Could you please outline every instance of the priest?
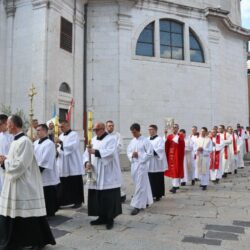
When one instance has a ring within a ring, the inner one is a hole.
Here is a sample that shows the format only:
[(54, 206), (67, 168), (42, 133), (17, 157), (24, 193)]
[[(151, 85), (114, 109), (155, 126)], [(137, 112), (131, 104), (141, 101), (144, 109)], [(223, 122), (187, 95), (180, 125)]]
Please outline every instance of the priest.
[[(108, 230), (112, 229), (114, 224), (114, 218), (122, 213), (121, 201), (120, 198), (121, 176), (121, 171), (119, 161), (119, 155), (117, 146), (117, 142), (114, 136), (108, 134), (105, 130), (105, 124), (101, 122), (97, 122), (94, 126), (93, 131), (97, 134), (92, 140), (92, 146), (86, 149), (83, 156), (83, 162), (86, 168), (92, 168), (93, 173), (95, 173), (96, 180), (95, 183), (91, 183), (87, 186), (88, 190), (88, 216), (98, 216), (97, 219), (90, 222), (91, 225), (105, 225)], [(92, 167), (89, 166), (90, 162), (92, 163)]]
[(211, 181), (218, 184), (220, 179), (222, 178), (222, 159), (224, 150), (224, 146), (225, 146), (223, 138), (218, 134), (216, 129), (212, 129), (211, 132), (211, 137), (213, 148), (212, 152), (210, 154), (210, 175)]
[[(196, 155), (194, 151), (194, 149), (193, 147), (192, 154), (192, 185), (195, 185), (195, 181), (198, 181), (199, 180), (199, 176), (197, 166)], [(192, 126), (190, 138), (192, 144), (194, 145), (194, 144), (196, 140), (199, 136), (198, 127), (194, 125), (195, 126)]]
[[(2, 155), (7, 156), (7, 155), (9, 151), (10, 146), (13, 140), (13, 135), (8, 132), (7, 126), (7, 122), (8, 116), (4, 114), (0, 114), (0, 155)], [(0, 194), (1, 192), (4, 179), (4, 173), (0, 167)]]
[(12, 143), (7, 157), (3, 156), (0, 156), (0, 164), (5, 173), (5, 178), (3, 187), (0, 198), (0, 250), (18, 250), (24, 247), (33, 246), (29, 249), (42, 249), (45, 245), (50, 244), (54, 245), (55, 241), (47, 221), (41, 175), (34, 156), (33, 145), (29, 138), (26, 137), (22, 131), (23, 122), (19, 116), (13, 115), (8, 118), (7, 124), (9, 132), (14, 135), (14, 140)]
[(184, 162), (184, 178), (181, 179), (181, 186), (186, 186), (186, 185), (188, 182), (193, 180), (192, 161), (193, 142), (190, 138), (191, 137), (186, 136), (186, 131), (183, 129), (182, 129), (178, 132), (182, 135), (183, 135), (185, 141), (185, 145)]
[(167, 139), (165, 143), (165, 150), (167, 158), (168, 164), (168, 169), (169, 170), (165, 171), (165, 176), (172, 178), (172, 187), (169, 191), (176, 194), (176, 190), (178, 190), (180, 186), (180, 181), (184, 176), (184, 159), (185, 145), (184, 136), (180, 134), (178, 134), (179, 129), (179, 125), (175, 123), (172, 130), (172, 134), (168, 135)]
[(230, 134), (225, 130), (225, 126), (224, 125), (220, 125), (218, 128), (218, 131), (221, 138), (224, 142), (224, 148), (222, 158), (222, 177), (225, 178), (227, 177), (227, 175), (230, 171), (230, 159), (231, 155), (229, 150), (229, 146), (230, 146), (232, 142), (232, 138)]
[(42, 177), (45, 200), (47, 216), (54, 216), (58, 209), (57, 190), (58, 184), (60, 183), (59, 174), (56, 165), (56, 152), (55, 145), (49, 138), (48, 132), (48, 128), (46, 124), (39, 124), (37, 127), (37, 136), (39, 139), (34, 142), (34, 151), (35, 155)]
[(148, 137), (149, 140), (153, 147), (153, 150), (154, 156), (150, 158), (149, 168), (149, 172), (148, 173), (153, 197), (155, 201), (159, 201), (165, 194), (164, 172), (168, 169), (165, 151), (165, 142), (162, 137), (158, 136), (157, 133), (158, 129), (157, 125), (151, 124), (148, 129), (150, 137)]
[(200, 181), (200, 186), (204, 192), (205, 189), (206, 190), (209, 183), (209, 177), (210, 157), (210, 153), (212, 152), (213, 146), (211, 139), (207, 136), (208, 131), (206, 127), (202, 127), (200, 134), (200, 136), (195, 140), (194, 147), (194, 151), (196, 156), (196, 160), (198, 172), (198, 174)]
[(84, 201), (83, 184), (82, 176), (84, 173), (84, 169), (82, 163), (82, 158), (80, 150), (80, 140), (78, 135), (76, 131), (72, 131), (70, 125), (69, 121), (63, 120), (60, 124), (61, 133), (57, 142), (59, 146), (58, 151), (59, 157), (58, 155), (57, 163), (59, 167), (60, 182), (59, 191), (59, 205), (62, 206), (72, 205), (73, 208), (79, 208)]
[(242, 126), (238, 123), (237, 126), (238, 137), (239, 143), (239, 147), (240, 151), (238, 155), (238, 168), (243, 169), (244, 167), (244, 161), (245, 145), (245, 141), (246, 143), (245, 139), (246, 135), (244, 130)]
[(145, 208), (153, 203), (153, 198), (148, 175), (150, 160), (153, 156), (153, 148), (151, 144), (148, 139), (141, 135), (140, 126), (137, 122), (131, 125), (130, 130), (134, 138), (130, 142), (127, 149), (127, 155), (129, 160), (131, 164), (131, 173), (135, 189), (131, 202), (131, 206), (134, 208), (131, 212), (131, 215), (135, 215), (139, 213), (141, 209)]
[(237, 170), (238, 166), (237, 161), (238, 163), (238, 155), (240, 152), (240, 147), (239, 140), (237, 135), (234, 131), (231, 125), (227, 127), (227, 132), (231, 135), (232, 141), (233, 142), (229, 145), (230, 161), (229, 165), (230, 169), (229, 171), (232, 173), (237, 174)]

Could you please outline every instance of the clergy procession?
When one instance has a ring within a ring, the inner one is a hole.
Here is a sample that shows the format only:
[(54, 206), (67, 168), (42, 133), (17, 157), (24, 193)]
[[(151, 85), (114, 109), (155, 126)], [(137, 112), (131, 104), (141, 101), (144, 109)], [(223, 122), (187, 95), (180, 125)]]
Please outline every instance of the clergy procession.
[[(90, 123), (88, 130), (88, 141), (86, 141), (85, 151), (81, 146), (78, 133), (72, 130), (69, 121), (65, 120), (60, 121), (59, 126), (50, 121), (49, 124), (41, 123), (34, 119), (31, 127), (25, 136), (22, 119), (16, 115), (7, 116), (1, 113), (0, 118), (0, 193), (0, 250), (41, 249), (50, 244), (55, 246), (56, 243), (48, 223), (49, 218), (55, 216), (59, 209), (69, 207), (75, 209), (80, 208), (85, 201), (87, 203), (88, 215), (98, 217), (90, 222), (91, 226), (104, 225), (107, 230), (113, 229), (115, 218), (122, 213), (122, 204), (126, 199), (126, 185), (123, 181), (120, 160), (120, 155), (122, 151), (126, 150), (131, 169), (131, 176), (134, 187), (134, 191), (130, 201), (132, 217), (161, 200), (165, 195), (165, 177), (171, 178), (172, 186), (169, 191), (172, 195), (177, 193), (181, 186), (197, 186), (206, 192), (210, 182), (217, 186), (222, 179), (228, 176), (237, 174), (237, 170), (244, 167), (243, 157), (248, 153), (250, 140), (250, 127), (244, 128), (239, 124), (235, 127), (221, 125), (215, 126), (210, 130), (203, 126), (199, 131), (196, 125), (191, 128), (190, 134), (176, 123), (165, 129), (163, 137), (159, 134), (157, 125), (153, 124), (148, 126), (148, 137), (143, 136), (140, 124), (135, 123), (130, 126), (130, 131), (133, 138), (126, 149), (124, 147), (122, 135), (114, 130), (115, 125), (113, 121)], [(87, 201), (84, 196), (84, 187), (87, 188)], [(92, 131), (96, 134), (92, 139)]]

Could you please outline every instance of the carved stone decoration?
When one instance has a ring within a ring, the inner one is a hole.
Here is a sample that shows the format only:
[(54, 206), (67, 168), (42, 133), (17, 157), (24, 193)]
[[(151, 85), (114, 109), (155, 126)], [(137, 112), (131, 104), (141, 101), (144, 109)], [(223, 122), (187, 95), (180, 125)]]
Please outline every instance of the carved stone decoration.
[(15, 1), (11, 0), (13, 1), (8, 0), (4, 0), (3, 4), (4, 3), (7, 16), (8, 17), (14, 16), (15, 14), (16, 8)]

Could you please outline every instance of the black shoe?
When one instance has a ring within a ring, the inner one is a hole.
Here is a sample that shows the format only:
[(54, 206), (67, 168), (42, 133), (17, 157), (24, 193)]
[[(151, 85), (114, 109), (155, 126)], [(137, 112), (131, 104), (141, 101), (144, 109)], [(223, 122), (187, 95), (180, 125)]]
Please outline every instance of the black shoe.
[(108, 230), (112, 229), (114, 225), (114, 221), (112, 220), (110, 220), (106, 225), (106, 229)]
[(234, 172), (234, 174), (237, 174), (237, 169), (235, 169)]
[(72, 208), (76, 209), (81, 207), (82, 205), (82, 203), (75, 203), (72, 207)]
[(227, 178), (227, 173), (225, 173), (221, 176), (224, 178)]
[(195, 184), (195, 180), (192, 180), (191, 185), (194, 186)]
[(204, 185), (203, 187), (202, 185), (202, 189), (204, 192), (207, 188), (208, 187)]
[(215, 182), (217, 184), (219, 184), (219, 179), (216, 179)]
[(228, 174), (232, 174), (232, 172), (228, 172)]
[(103, 220), (103, 219), (99, 217), (98, 219), (91, 221), (90, 220), (90, 225), (103, 225), (107, 223)]
[(161, 200), (161, 197), (156, 197), (155, 200), (156, 202)]
[(173, 187), (169, 190), (169, 192), (174, 193), (176, 193), (176, 189), (177, 188)]
[(140, 211), (140, 209), (136, 208), (135, 208), (131, 211), (131, 215), (137, 215)]
[(29, 250), (27, 249), (32, 250), (40, 250), (44, 248), (44, 246), (32, 246), (28, 247), (24, 247), (23, 249), (26, 249)]
[(122, 196), (121, 197), (121, 203), (124, 203), (126, 200), (126, 195)]
[(181, 186), (186, 186), (186, 182), (181, 182)]

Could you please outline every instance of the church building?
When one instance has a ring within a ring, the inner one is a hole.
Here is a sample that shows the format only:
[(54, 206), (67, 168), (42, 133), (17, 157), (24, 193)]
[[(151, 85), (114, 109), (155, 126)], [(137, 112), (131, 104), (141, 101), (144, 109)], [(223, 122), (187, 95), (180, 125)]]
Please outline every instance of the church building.
[(20, 108), (29, 113), (28, 91), (33, 83), (38, 91), (34, 101), (35, 116), (40, 121), (50, 120), (54, 105), (56, 105), (58, 114), (63, 118), (73, 97), (75, 104), (71, 120), (73, 129), (78, 130), (82, 135), (87, 111), (92, 110), (95, 121), (114, 120), (116, 127), (127, 141), (131, 137), (129, 129), (132, 122), (140, 123), (145, 134), (148, 124), (157, 124), (160, 129), (159, 134), (163, 133), (166, 119), (171, 117), (183, 128), (189, 130), (192, 125), (212, 127), (215, 123), (235, 126), (238, 122), (245, 126), (249, 124), (249, 112), (247, 70), (247, 43), (250, 39), (250, 31), (241, 27), (240, 0), (90, 0), (0, 0), (0, 103), (11, 106), (12, 110)]

